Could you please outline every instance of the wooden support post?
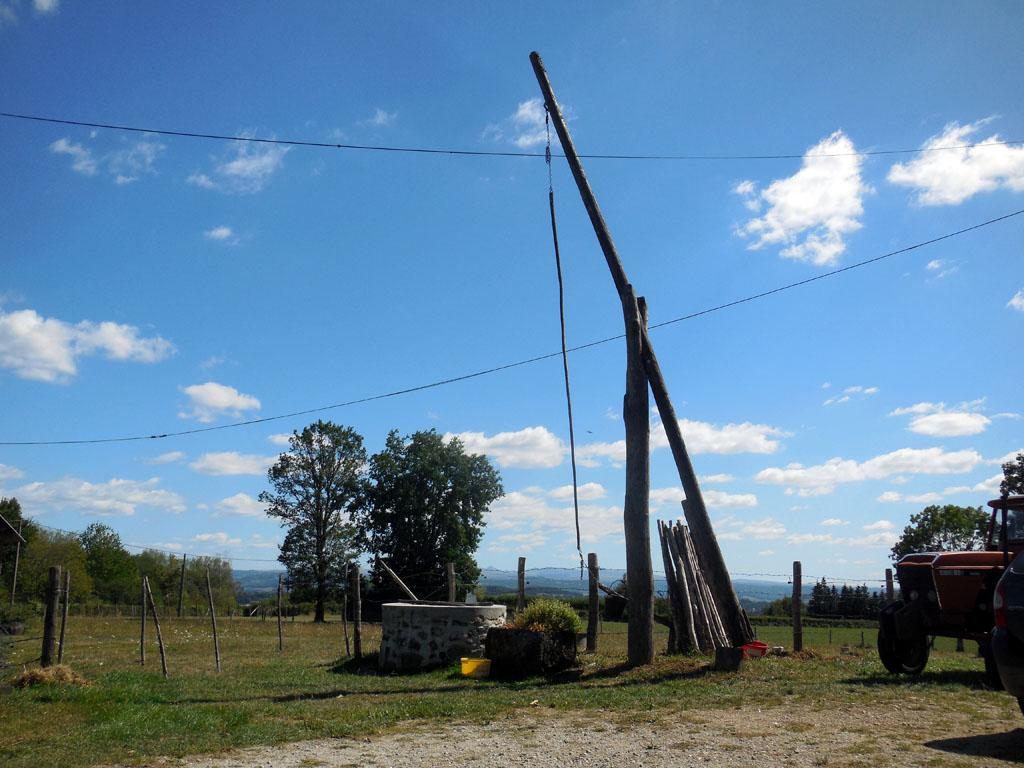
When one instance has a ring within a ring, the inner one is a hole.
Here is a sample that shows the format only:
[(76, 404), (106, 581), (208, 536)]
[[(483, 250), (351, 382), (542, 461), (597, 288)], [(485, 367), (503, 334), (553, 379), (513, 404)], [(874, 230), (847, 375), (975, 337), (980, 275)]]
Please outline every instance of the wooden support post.
[(630, 583), (630, 601), (627, 646), (629, 662), (634, 665), (651, 663), (654, 657), (653, 626), (653, 571), (651, 563), (649, 520), (649, 416), (647, 407), (648, 389), (643, 364), (641, 312), (604, 219), (576, 151), (560, 108), (539, 55), (533, 51), (530, 59), (549, 114), (595, 232), (620, 299), (626, 335), (627, 359), (627, 382), (624, 412), (626, 435), (626, 497), (623, 511), (626, 543), (626, 565)]
[(356, 660), (362, 660), (362, 631), (360, 570), (358, 564), (354, 564), (351, 569), (350, 573), (351, 585), (351, 590), (353, 598), (353, 655)]
[(891, 568), (887, 568), (885, 571), (886, 595), (886, 600), (890, 603), (895, 600), (895, 593), (893, 579), (893, 573)]
[(177, 607), (177, 617), (181, 618), (183, 614), (183, 606), (186, 568), (187, 554), (182, 554), (182, 564), (179, 583), (179, 591)]
[(62, 606), (57, 658), (57, 663), (62, 665), (64, 655), (67, 619), (68, 618), (70, 591), (70, 570), (65, 570), (62, 594)]
[(146, 584), (144, 576), (141, 582), (141, 601), (140, 624), (140, 635), (139, 646), (140, 666), (144, 666), (146, 658), (145, 653), (146, 615), (147, 614), (146, 595)]
[(517, 571), (517, 589), (516, 612), (521, 612), (526, 608), (525, 591), (525, 571), (526, 557), (519, 557)]
[(664, 534), (663, 539), (668, 548), (673, 572), (675, 577), (678, 607), (680, 612), (681, 630), (677, 632), (677, 650), (687, 653), (700, 648), (695, 626), (693, 603), (693, 592), (687, 570), (680, 553), (673, 525), (670, 523), (664, 526)]
[(166, 658), (166, 652), (157, 610), (151, 589), (149, 584), (148, 577), (144, 577), (144, 581), (146, 596), (153, 620), (157, 636), (161, 662), (162, 674), (165, 679), (169, 677)]
[(278, 641), (279, 639), (278, 648), (279, 652), (283, 652), (283, 638), (282, 615), (282, 595), (283, 591), (282, 576), (279, 575), (277, 590), (277, 619)]
[(206, 582), (210, 615), (212, 627), (216, 672), (221, 673), (221, 662), (218, 633), (212, 589), (210, 578), (209, 567), (206, 570)]
[(342, 599), (342, 619), (343, 631), (345, 642), (345, 652), (347, 658), (351, 655), (347, 618), (348, 604), (348, 596), (345, 592)]
[(20, 555), (21, 537), (23, 529), (23, 520), (19, 520), (19, 527), (18, 529), (19, 537), (16, 543), (16, 548), (10, 596), (10, 604), (13, 606), (15, 602)]
[(586, 650), (594, 653), (597, 649), (599, 610), (599, 593), (598, 589), (599, 575), (598, 557), (596, 553), (588, 553), (588, 587), (589, 593), (587, 630), (586, 637)]
[(699, 585), (699, 570), (696, 563), (692, 559), (692, 554), (689, 549), (684, 526), (676, 525), (672, 531), (677, 554), (682, 564), (690, 594), (694, 624), (694, 635), (696, 647), (699, 651), (705, 652), (713, 650), (716, 644), (712, 632), (708, 609), (703, 593)]
[(53, 665), (56, 639), (56, 625), (60, 587), (61, 566), (50, 566), (48, 574), (48, 578), (45, 590), (44, 622), (41, 657), (40, 663), (43, 668)]
[(448, 590), (447, 597), (448, 602), (455, 602), (456, 598), (456, 587), (455, 568), (453, 562), (448, 562), (446, 566), (447, 578), (447, 586)]
[(380, 557), (377, 557), (377, 562), (385, 572), (396, 584), (408, 596), (410, 600), (418, 601), (418, 599), (415, 595), (396, 573), (391, 569), (387, 565)]
[(753, 640), (752, 633), (743, 618), (743, 612), (730, 577), (707, 511), (696, 474), (692, 465), (658, 360), (645, 327), (642, 347), (644, 367), (673, 456), (684, 492), (683, 510), (701, 569), (707, 579), (709, 588), (729, 640), (735, 647)]
[(792, 612), (793, 652), (801, 651), (803, 647), (802, 624), (802, 613), (801, 609), (802, 597), (802, 565), (800, 561), (793, 561), (792, 586)]

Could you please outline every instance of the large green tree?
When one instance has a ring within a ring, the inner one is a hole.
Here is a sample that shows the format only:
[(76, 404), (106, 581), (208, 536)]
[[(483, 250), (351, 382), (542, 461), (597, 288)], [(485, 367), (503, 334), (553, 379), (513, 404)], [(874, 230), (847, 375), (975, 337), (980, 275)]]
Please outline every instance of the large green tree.
[(355, 430), (329, 422), (317, 421), (291, 436), (288, 449), (267, 472), (271, 490), (260, 493), (260, 501), (267, 505), (267, 515), (279, 518), (288, 529), (278, 558), (287, 568), (287, 585), (294, 599), (314, 601), (316, 622), (324, 622), (325, 603), (343, 587), (345, 565), (355, 554), (354, 546), (355, 530), (348, 520), (362, 497), (362, 472), (367, 459), (362, 438)]
[(1013, 495), (1024, 494), (1024, 453), (1018, 453), (1014, 460), (1001, 465), (1004, 476), (1000, 489), (1002, 495), (1006, 496)]
[(93, 523), (88, 526), (79, 538), (85, 552), (86, 570), (91, 578), (95, 595), (102, 601), (116, 603), (124, 603), (134, 599), (137, 591), (138, 570), (132, 557), (123, 545), (118, 534), (110, 527), (100, 523)]
[(982, 549), (985, 544), (991, 515), (980, 507), (963, 507), (955, 505), (931, 505), (911, 517), (900, 538), (892, 548), (892, 560), (898, 560), (905, 555), (916, 552), (962, 551)]
[[(457, 438), (446, 440), (434, 430), (417, 432), (403, 438), (394, 430), (388, 435), (384, 449), (371, 458), (365, 502), (355, 519), (367, 551), (382, 557), (420, 599), (443, 598), (446, 591), (445, 571), (447, 562), (454, 562), (460, 591), (477, 583), (479, 572), (474, 556), (481, 540), (485, 516), (490, 504), (504, 494), (500, 475), (485, 456), (468, 454)], [(374, 584), (384, 595), (399, 594), (375, 562), (372, 575)]]

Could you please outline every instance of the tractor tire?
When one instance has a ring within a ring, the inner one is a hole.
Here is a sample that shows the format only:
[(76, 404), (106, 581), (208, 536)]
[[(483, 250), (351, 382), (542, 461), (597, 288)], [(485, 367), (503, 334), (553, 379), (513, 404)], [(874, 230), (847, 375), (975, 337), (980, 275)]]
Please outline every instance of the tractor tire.
[(923, 671), (928, 661), (930, 645), (928, 636), (924, 634), (903, 640), (898, 639), (886, 626), (887, 622), (880, 622), (877, 641), (879, 657), (886, 670), (893, 674), (917, 675)]
[(987, 684), (992, 690), (999, 691), (1003, 690), (1004, 688), (989, 642), (979, 643), (981, 650), (985, 667), (985, 676)]

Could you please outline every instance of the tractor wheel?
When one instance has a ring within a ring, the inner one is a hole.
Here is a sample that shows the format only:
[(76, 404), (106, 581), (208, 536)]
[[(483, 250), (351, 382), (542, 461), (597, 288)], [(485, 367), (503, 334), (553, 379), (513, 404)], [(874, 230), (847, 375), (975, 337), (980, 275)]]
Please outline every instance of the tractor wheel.
[(1004, 690), (1004, 687), (989, 642), (986, 641), (980, 644), (984, 660), (986, 681), (991, 689), (997, 691)]
[(879, 655), (884, 667), (892, 674), (903, 674), (916, 675), (921, 673), (927, 664), (930, 649), (928, 636), (924, 634), (903, 640), (896, 638), (886, 626), (887, 622), (881, 621), (879, 627), (877, 644)]

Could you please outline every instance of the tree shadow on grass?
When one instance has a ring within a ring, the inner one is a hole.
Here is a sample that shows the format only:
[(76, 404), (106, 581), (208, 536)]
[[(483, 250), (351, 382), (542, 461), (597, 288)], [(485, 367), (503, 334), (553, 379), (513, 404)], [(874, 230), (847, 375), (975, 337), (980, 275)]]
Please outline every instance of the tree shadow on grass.
[(1004, 733), (978, 735), (934, 740), (923, 743), (926, 747), (963, 756), (979, 757), (1004, 760), (1009, 762), (1024, 763), (1024, 729), (1018, 728)]

